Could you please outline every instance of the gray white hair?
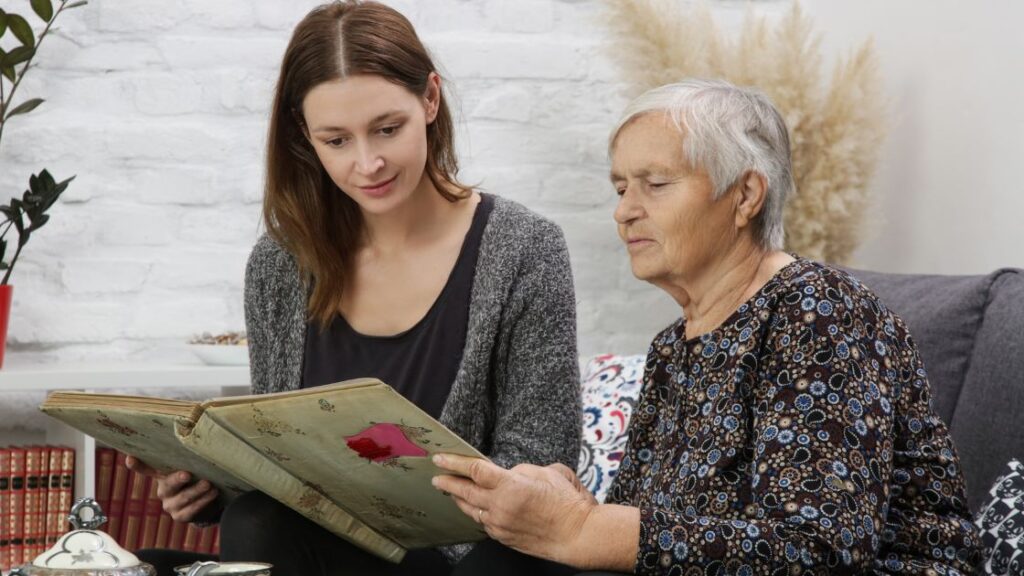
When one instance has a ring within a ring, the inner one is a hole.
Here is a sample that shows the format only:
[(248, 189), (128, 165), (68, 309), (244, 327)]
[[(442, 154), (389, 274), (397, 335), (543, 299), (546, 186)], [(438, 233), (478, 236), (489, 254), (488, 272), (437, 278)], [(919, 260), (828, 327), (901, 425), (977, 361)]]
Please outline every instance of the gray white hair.
[(686, 158), (692, 166), (702, 168), (707, 172), (714, 187), (714, 198), (718, 199), (750, 171), (761, 174), (767, 182), (766, 197), (761, 211), (755, 220), (759, 244), (766, 250), (781, 250), (784, 243), (783, 211), (787, 196), (794, 191), (789, 138), (784, 119), (765, 94), (756, 89), (736, 86), (723, 80), (689, 79), (652, 89), (633, 100), (625, 109), (609, 140), (609, 154), (621, 130), (635, 118), (649, 113), (662, 112), (670, 118), (683, 135)]

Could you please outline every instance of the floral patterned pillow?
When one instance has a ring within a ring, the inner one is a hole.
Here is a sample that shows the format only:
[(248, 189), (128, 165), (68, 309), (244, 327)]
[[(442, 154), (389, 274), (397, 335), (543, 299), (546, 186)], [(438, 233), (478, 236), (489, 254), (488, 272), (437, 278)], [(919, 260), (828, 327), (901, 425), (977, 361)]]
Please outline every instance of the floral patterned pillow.
[(598, 355), (589, 360), (583, 370), (582, 378), (583, 430), (582, 446), (578, 468), (579, 477), (583, 484), (602, 502), (614, 478), (626, 445), (628, 423), (637, 401), (641, 388), (645, 359), (643, 355), (626, 356), (608, 355)]
[(980, 530), (981, 541), (984, 547), (984, 558), (983, 573), (993, 575), (1024, 575), (1024, 466), (1018, 460), (1010, 460), (1009, 465), (1010, 471), (996, 481), (990, 492), (991, 499), (978, 514), (976, 524)]

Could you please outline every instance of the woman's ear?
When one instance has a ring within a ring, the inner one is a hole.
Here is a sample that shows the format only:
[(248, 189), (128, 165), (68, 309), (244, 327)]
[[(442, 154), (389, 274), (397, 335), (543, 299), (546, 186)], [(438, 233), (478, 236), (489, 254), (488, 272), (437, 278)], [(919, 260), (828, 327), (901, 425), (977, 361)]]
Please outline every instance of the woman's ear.
[(763, 208), (767, 193), (767, 179), (761, 174), (754, 171), (748, 171), (741, 178), (737, 184), (736, 224), (738, 228), (746, 227), (754, 221)]
[(428, 124), (432, 123), (436, 118), (439, 109), (441, 98), (441, 80), (439, 75), (435, 72), (431, 72), (428, 77), (426, 88), (424, 95), (424, 102), (426, 122)]

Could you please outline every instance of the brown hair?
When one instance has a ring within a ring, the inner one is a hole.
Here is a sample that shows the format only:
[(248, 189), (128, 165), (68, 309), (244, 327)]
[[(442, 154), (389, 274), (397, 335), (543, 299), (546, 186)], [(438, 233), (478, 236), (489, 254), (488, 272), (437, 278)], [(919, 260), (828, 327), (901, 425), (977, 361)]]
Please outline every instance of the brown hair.
[[(362, 239), (364, 223), (357, 204), (334, 184), (307, 139), (301, 105), (308, 92), (319, 84), (358, 74), (378, 75), (418, 96), (425, 94), (429, 74), (437, 71), (410, 22), (394, 9), (373, 1), (341, 0), (316, 7), (297, 25), (284, 55), (270, 119), (263, 213), (267, 233), (293, 255), (305, 280), (312, 284), (307, 314), (326, 326), (338, 309), (351, 275), (353, 257)], [(442, 196), (452, 202), (469, 196), (470, 188), (457, 182), (458, 165), (453, 143), (453, 124), (442, 88), (436, 119), (426, 127), (428, 152), (425, 173)]]

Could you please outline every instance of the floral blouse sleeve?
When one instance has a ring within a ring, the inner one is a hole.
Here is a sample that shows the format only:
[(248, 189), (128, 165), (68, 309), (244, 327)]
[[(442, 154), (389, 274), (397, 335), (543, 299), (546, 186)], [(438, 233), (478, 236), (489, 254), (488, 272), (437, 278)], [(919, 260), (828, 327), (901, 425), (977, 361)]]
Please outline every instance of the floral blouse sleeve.
[[(654, 344), (622, 468), (609, 500), (641, 508), (641, 534), (636, 570), (640, 574), (683, 574), (697, 566), (705, 573), (752, 574), (853, 574), (879, 567), (878, 560), (902, 531), (887, 524), (897, 451), (908, 449), (904, 413), (928, 413), (927, 384), (916, 350), (901, 323), (860, 287), (820, 272), (807, 277), (781, 278), (771, 283), (719, 329), (695, 340), (681, 340), (682, 327), (662, 333)], [(934, 539), (971, 551), (972, 542), (958, 539), (964, 525), (938, 520)], [(958, 468), (944, 480), (930, 478), (938, 494), (964, 494)], [(947, 567), (970, 571), (969, 563), (941, 558)], [(921, 558), (922, 575), (932, 559)]]

